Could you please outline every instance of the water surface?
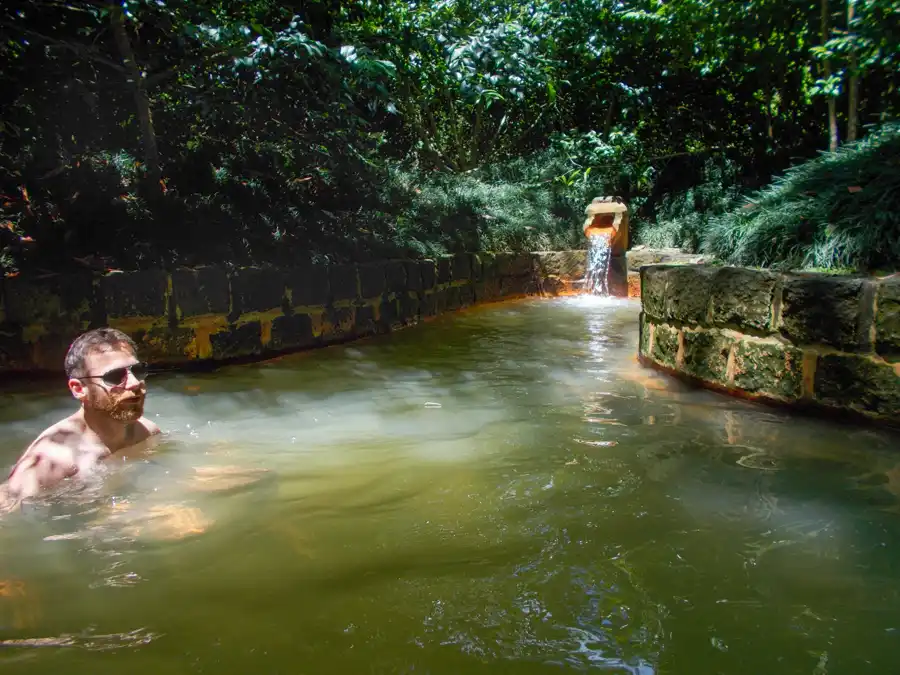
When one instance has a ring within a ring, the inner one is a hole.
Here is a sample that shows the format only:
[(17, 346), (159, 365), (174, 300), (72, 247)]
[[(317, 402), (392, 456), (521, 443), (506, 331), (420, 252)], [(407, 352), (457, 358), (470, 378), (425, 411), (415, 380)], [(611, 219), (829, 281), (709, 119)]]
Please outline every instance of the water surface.
[[(97, 480), (71, 486), (0, 521), (0, 666), (4, 673), (514, 673), (607, 672), (645, 675), (890, 673), (896, 670), (900, 625), (900, 442), (887, 432), (804, 418), (688, 388), (636, 364), (638, 306), (632, 301), (583, 297), (483, 306), (384, 337), (203, 375), (166, 375), (151, 379), (147, 413), (168, 432), (154, 453), (111, 463)], [(7, 467), (39, 430), (73, 409), (62, 386), (6, 389), (0, 408), (0, 466)]]

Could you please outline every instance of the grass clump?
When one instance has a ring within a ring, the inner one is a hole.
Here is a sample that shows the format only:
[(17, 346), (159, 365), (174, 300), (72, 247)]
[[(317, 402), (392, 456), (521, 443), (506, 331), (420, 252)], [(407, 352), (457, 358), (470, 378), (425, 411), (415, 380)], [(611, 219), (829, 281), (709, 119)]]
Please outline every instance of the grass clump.
[(699, 172), (700, 181), (687, 190), (663, 194), (657, 207), (655, 220), (643, 220), (638, 213), (634, 227), (634, 243), (654, 248), (678, 248), (688, 252), (697, 252), (700, 248), (711, 221), (739, 205), (741, 197), (740, 180), (740, 167), (733, 161), (723, 157), (714, 157), (706, 160)]
[(394, 191), (393, 203), (402, 202), (394, 234), (394, 245), (415, 254), (428, 256), (465, 251), (528, 251), (582, 248), (587, 245), (581, 229), (585, 207), (593, 197), (604, 193), (604, 179), (585, 171), (578, 180), (562, 180), (564, 168), (552, 151), (532, 156), (495, 164), (461, 174), (394, 170), (390, 183)]
[(743, 206), (709, 219), (699, 249), (731, 264), (786, 269), (814, 269), (841, 272), (852, 270), (867, 272), (898, 269), (900, 265), (900, 124), (890, 124), (871, 131), (865, 139), (792, 168), (766, 188), (747, 199)]

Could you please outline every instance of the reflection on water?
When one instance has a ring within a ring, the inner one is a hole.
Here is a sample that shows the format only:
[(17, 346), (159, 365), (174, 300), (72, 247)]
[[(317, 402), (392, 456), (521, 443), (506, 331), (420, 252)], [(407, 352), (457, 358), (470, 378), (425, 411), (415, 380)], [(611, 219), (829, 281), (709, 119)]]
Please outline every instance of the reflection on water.
[[(615, 673), (892, 673), (900, 623), (900, 458), (896, 435), (806, 419), (696, 390), (637, 364), (636, 305), (629, 300), (578, 297), (483, 306), (390, 336), (209, 374), (164, 376), (151, 381), (148, 411), (168, 433), (152, 452), (117, 458), (89, 482), (73, 484), (0, 520), (0, 663), (7, 673), (312, 672), (539, 673), (595, 669)], [(56, 390), (34, 388), (2, 392), (0, 464), (9, 465), (37, 432), (69, 410), (72, 403)]]

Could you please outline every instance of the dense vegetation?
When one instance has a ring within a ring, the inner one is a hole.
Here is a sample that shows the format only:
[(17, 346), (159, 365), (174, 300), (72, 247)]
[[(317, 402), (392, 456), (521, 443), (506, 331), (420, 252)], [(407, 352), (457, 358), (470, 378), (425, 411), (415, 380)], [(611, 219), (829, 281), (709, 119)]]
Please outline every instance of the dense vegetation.
[[(725, 259), (748, 264), (866, 268), (898, 263), (898, 133), (889, 125), (900, 108), (900, 0), (444, 0), (434, 3), (417, 0), (109, 0), (5, 0), (0, 7), (0, 226), (0, 262), (6, 270), (191, 264), (204, 262), (279, 263), (309, 256), (347, 259), (466, 250), (581, 246), (579, 227), (583, 207), (594, 195), (618, 194), (636, 209), (636, 240), (710, 250)], [(811, 159), (767, 188), (774, 176)]]

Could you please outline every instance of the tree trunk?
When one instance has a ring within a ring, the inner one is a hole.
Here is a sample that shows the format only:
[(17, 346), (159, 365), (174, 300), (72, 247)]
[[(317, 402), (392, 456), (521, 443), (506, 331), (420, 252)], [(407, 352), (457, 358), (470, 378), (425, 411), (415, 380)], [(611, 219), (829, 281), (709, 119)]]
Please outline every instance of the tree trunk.
[(160, 187), (161, 170), (157, 142), (150, 109), (149, 98), (146, 89), (144, 79), (137, 64), (132, 46), (127, 33), (123, 11), (120, 3), (110, 2), (110, 22), (113, 35), (122, 58), (126, 71), (126, 76), (132, 89), (141, 131), (147, 180), (155, 189)]
[[(858, 57), (854, 49), (850, 53), (849, 66), (848, 99), (848, 109), (847, 140), (851, 142), (857, 140), (859, 90)], [(852, 23), (854, 18), (855, 0), (847, 0), (847, 17), (848, 31), (852, 31)]]
[(603, 137), (608, 140), (611, 130), (615, 108), (618, 90), (613, 88), (611, 95), (606, 114), (604, 124)]
[[(834, 96), (829, 95), (827, 100), (828, 106), (829, 144), (829, 150), (834, 153), (837, 149), (839, 140), (838, 133), (836, 110), (836, 100)], [(829, 0), (821, 0), (821, 37), (823, 46), (828, 41), (829, 29)], [(823, 62), (823, 71), (824, 79), (829, 80), (831, 76), (831, 66), (830, 61), (826, 58)]]

